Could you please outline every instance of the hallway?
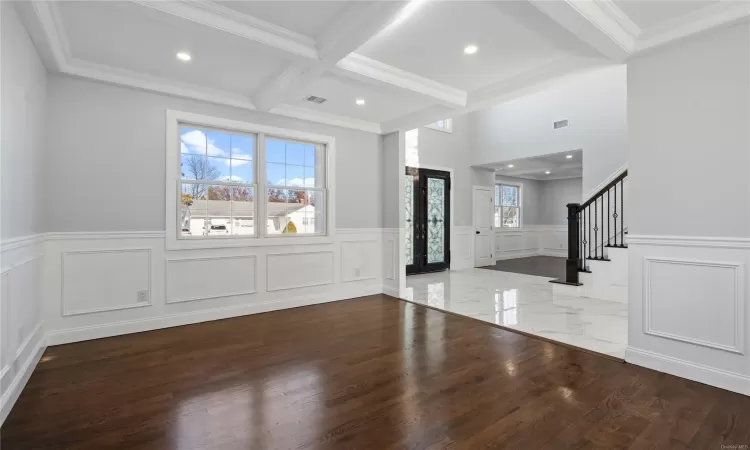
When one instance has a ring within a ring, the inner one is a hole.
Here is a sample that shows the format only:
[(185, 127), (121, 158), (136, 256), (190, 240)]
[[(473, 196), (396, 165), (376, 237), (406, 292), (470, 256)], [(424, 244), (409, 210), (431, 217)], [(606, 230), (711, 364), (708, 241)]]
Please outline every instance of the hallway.
[(591, 298), (553, 295), (550, 278), (475, 268), (410, 276), (406, 278), (407, 290), (405, 298), (411, 301), (498, 325), (509, 329), (516, 330), (614, 357), (624, 359), (627, 342), (628, 305)]

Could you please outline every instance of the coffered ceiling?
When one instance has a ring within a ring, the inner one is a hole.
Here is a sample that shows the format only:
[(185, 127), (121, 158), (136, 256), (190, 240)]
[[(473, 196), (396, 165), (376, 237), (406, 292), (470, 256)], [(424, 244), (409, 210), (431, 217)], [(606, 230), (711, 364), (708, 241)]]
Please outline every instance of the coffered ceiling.
[[(748, 1), (572, 0), (446, 1), (433, 0), (391, 1), (124, 1), (57, 1), (18, 2), (18, 9), (49, 70), (132, 87), (378, 133), (418, 126), (507, 100), (567, 74), (625, 60), (642, 51), (715, 27), (746, 19), (750, 14)], [(190, 62), (176, 59), (178, 51), (190, 54)], [(326, 99), (321, 105), (306, 100), (310, 95)], [(464, 49), (471, 45), (478, 47), (475, 54), (465, 54)]]

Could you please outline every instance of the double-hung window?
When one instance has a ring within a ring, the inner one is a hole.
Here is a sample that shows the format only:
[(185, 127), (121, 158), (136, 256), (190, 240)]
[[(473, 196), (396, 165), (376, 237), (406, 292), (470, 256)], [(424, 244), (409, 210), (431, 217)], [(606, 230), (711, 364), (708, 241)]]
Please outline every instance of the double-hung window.
[(256, 195), (255, 172), (256, 135), (245, 134), (234, 131), (213, 129), (189, 124), (181, 124), (179, 129), (180, 151), (180, 211), (179, 215), (180, 237), (202, 237), (255, 236), (255, 199)]
[(520, 186), (512, 185), (499, 184), (495, 186), (495, 228), (515, 228), (520, 227), (521, 208), (520, 193)]
[(325, 147), (319, 144), (267, 137), (265, 141), (266, 161), (267, 234), (273, 236), (293, 233), (293, 234), (316, 235), (325, 234), (325, 205), (324, 160)]
[(334, 141), (331, 137), (175, 111), (167, 111), (167, 241), (169, 249), (224, 247), (327, 242), (331, 238), (332, 214), (329, 207), (331, 199), (329, 166)]

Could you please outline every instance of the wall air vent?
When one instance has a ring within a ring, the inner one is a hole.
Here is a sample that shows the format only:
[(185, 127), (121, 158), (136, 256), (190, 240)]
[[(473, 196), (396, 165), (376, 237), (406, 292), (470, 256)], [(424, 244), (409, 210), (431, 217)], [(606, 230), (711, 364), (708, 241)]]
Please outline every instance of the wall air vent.
[(327, 99), (320, 97), (313, 96), (309, 96), (306, 100), (313, 103), (320, 104), (321, 104), (327, 101)]
[(566, 118), (565, 120), (562, 120), (554, 122), (553, 125), (554, 129), (556, 129), (565, 128), (569, 126), (569, 122)]

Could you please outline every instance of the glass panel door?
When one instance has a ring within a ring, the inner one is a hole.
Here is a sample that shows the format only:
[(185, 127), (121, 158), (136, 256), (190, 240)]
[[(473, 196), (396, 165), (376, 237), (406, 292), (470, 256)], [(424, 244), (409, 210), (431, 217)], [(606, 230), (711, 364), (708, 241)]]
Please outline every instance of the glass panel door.
[(405, 190), (406, 272), (412, 274), (444, 270), (449, 268), (450, 258), (450, 176), (448, 172), (406, 167)]

